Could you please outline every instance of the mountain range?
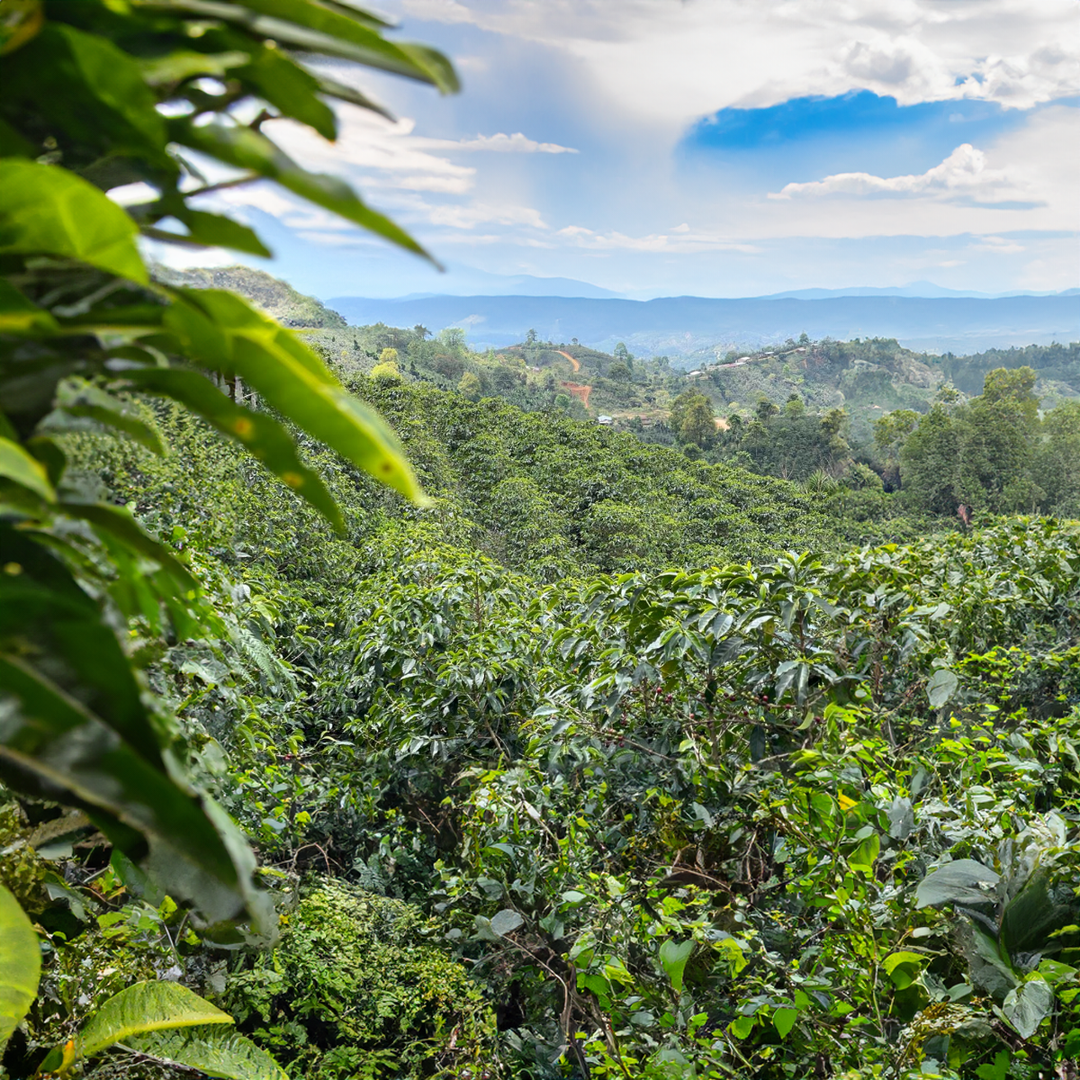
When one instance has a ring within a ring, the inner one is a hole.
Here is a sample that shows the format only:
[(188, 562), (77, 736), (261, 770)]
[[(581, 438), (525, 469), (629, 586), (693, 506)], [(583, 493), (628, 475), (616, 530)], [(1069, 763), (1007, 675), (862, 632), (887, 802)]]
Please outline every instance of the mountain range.
[(894, 338), (913, 351), (969, 353), (995, 348), (1080, 340), (1080, 289), (1057, 294), (992, 297), (953, 295), (931, 297), (902, 295), (890, 290), (863, 290), (870, 295), (838, 295), (822, 290), (804, 290), (795, 295), (739, 299), (671, 297), (642, 301), (611, 297), (571, 297), (522, 295), (430, 296), (395, 299), (376, 299), (342, 296), (329, 299), (325, 303), (355, 325), (380, 322), (405, 328), (421, 324), (434, 332), (450, 326), (464, 329), (473, 348), (502, 348), (523, 340), (531, 328), (543, 341), (578, 341), (609, 352), (621, 340), (636, 354), (673, 356), (775, 344), (805, 332), (813, 339)]

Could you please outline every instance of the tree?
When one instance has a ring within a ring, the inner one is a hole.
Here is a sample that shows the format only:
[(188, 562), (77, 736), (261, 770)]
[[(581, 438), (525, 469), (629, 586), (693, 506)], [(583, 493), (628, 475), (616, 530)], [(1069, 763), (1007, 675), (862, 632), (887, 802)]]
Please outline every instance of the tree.
[(908, 500), (919, 509), (932, 513), (954, 514), (962, 500), (959, 495), (960, 480), (959, 473), (961, 444), (958, 431), (943, 405), (937, 403), (920, 421), (917, 427), (908, 437), (900, 450), (900, 473), (903, 489)]
[[(382, 113), (367, 95), (322, 73), (323, 56), (358, 63), (455, 91), (457, 79), (446, 57), (424, 46), (395, 43), (383, 34), (389, 24), (351, 5), (295, 0), (227, 4), (45, 3), (29, 0), (3, 13), (4, 91), (0, 109), (0, 269), (0, 539), (7, 572), (0, 576), (0, 779), (12, 789), (80, 807), (116, 848), (151, 867), (177, 899), (193, 900), (208, 920), (271, 914), (251, 883), (253, 856), (225, 814), (191, 786), (171, 748), (178, 732), (168, 713), (148, 696), (127, 635), (114, 630), (137, 615), (151, 636), (208, 634), (216, 616), (176, 549), (146, 533), (126, 511), (89, 500), (65, 475), (66, 456), (54, 435), (76, 421), (107, 425), (159, 453), (167, 448), (123, 395), (137, 393), (170, 399), (244, 447), (343, 532), (346, 522), (321, 477), (301, 458), (290, 429), (271, 414), (241, 407), (218, 389), (244, 379), (273, 410), (412, 500), (421, 496), (393, 431), (371, 410), (350, 397), (314, 351), (233, 294), (211, 289), (196, 292), (154, 283), (137, 245), (138, 237), (270, 254), (253, 230), (206, 207), (216, 190), (264, 180), (426, 258), (419, 244), (337, 178), (309, 173), (280, 150), (262, 128), (267, 118), (286, 117), (333, 141), (338, 124), (326, 98)], [(144, 185), (144, 200), (124, 211), (104, 193), (133, 183)], [(187, 162), (191, 152), (214, 162), (226, 178), (209, 183)]]
[(482, 385), (480, 379), (474, 372), (468, 371), (463, 373), (457, 388), (459, 393), (471, 400), (477, 400), (480, 396), (482, 392)]
[(1034, 480), (1045, 492), (1044, 512), (1064, 517), (1080, 518), (1080, 400), (1063, 403), (1045, 415), (1042, 427), (1042, 439), (1035, 450), (1032, 471)]
[(774, 403), (768, 399), (764, 397), (760, 399), (755, 407), (755, 414), (758, 420), (765, 424), (773, 417), (777, 415), (779, 411), (778, 407)]
[(985, 376), (982, 400), (987, 405), (1000, 405), (1007, 409), (1028, 425), (1034, 425), (1038, 418), (1039, 399), (1034, 392), (1036, 381), (1036, 374), (1029, 365), (1014, 369), (1000, 368), (991, 371)]
[(706, 450), (715, 441), (716, 427), (714, 409), (710, 400), (703, 395), (698, 394), (687, 406), (678, 430), (678, 436), (682, 442), (695, 445)]

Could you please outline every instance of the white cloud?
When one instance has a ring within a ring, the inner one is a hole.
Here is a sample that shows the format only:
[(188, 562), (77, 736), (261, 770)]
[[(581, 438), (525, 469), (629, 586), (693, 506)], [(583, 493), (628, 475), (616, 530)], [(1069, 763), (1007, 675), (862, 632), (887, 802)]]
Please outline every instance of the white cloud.
[(976, 97), (1022, 108), (1080, 92), (1080, 27), (1075, 0), (993, 0), (889, 0), (713, 0), (676, 4), (666, 0), (544, 0), (399, 0), (398, 6), (413, 19), (473, 25), (487, 31), (542, 44), (580, 60), (583, 84), (600, 89), (607, 107), (635, 118), (680, 124), (727, 106), (766, 106), (809, 93), (833, 96), (852, 90), (870, 89), (896, 96), (901, 103)]
[(751, 253), (759, 250), (755, 245), (735, 239), (728, 235), (705, 231), (690, 232), (689, 226), (679, 226), (666, 233), (658, 233), (641, 236), (631, 236), (618, 231), (597, 232), (582, 226), (572, 225), (559, 230), (553, 235), (564, 239), (573, 246), (597, 251), (616, 250), (650, 252), (688, 253), (710, 251), (734, 251)]
[(509, 226), (519, 225), (539, 229), (548, 229), (538, 210), (529, 207), (508, 205), (504, 206), (493, 206), (475, 203), (470, 205), (443, 205), (426, 207), (428, 221), (434, 224), (463, 229), (472, 229), (478, 224), (497, 224)]
[(501, 133), (489, 136), (479, 135), (471, 139), (451, 140), (417, 139), (417, 144), (437, 149), (526, 153), (577, 154), (579, 150), (553, 143), (535, 141), (518, 132), (512, 135)]
[(779, 193), (770, 193), (768, 198), (775, 199), (838, 196), (887, 196), (901, 198), (931, 195), (951, 199), (961, 198), (987, 204), (1030, 200), (1031, 192), (1011, 180), (1005, 170), (987, 169), (985, 152), (965, 143), (955, 149), (944, 161), (923, 173), (885, 178), (862, 172), (841, 173), (829, 176), (820, 181), (787, 184)]

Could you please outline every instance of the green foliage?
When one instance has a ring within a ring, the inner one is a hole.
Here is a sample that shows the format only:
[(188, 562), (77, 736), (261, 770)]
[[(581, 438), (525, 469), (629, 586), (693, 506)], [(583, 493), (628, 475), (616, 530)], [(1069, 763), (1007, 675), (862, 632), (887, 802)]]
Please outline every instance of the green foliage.
[(41, 961), (37, 935), (13, 894), (0, 885), (0, 1055), (15, 1028), (26, 1014), (37, 992)]
[(940, 402), (905, 436), (889, 427), (880, 429), (891, 449), (899, 444), (900, 476), (908, 503), (932, 513), (955, 513), (960, 506), (999, 512), (1032, 512), (1037, 509), (1066, 516), (1074, 512), (1080, 493), (1071, 463), (1076, 439), (1072, 422), (1076, 412), (1075, 402), (1063, 404), (1039, 421), (1034, 370), (1025, 366), (1014, 370), (998, 369), (987, 373), (984, 394), (956, 408)]
[[(67, 459), (56, 435), (88, 421), (116, 429), (162, 455), (167, 449), (154, 425), (140, 420), (123, 395), (137, 389), (182, 402), (241, 444), (336, 525), (345, 525), (320, 476), (299, 462), (293, 437), (281, 423), (239, 407), (241, 381), (286, 417), (413, 500), (420, 491), (391, 431), (344, 389), (313, 351), (233, 294), (153, 284), (136, 244), (137, 235), (267, 253), (251, 230), (188, 204), (208, 186), (176, 149), (188, 147), (244, 171), (238, 182), (268, 179), (415, 252), (419, 245), (334, 178), (309, 174), (285, 156), (257, 126), (235, 126), (232, 109), (258, 102), (333, 139), (337, 128), (322, 94), (377, 109), (360, 94), (305, 67), (314, 57), (333, 55), (454, 90), (456, 80), (445, 57), (419, 46), (394, 44), (381, 33), (386, 24), (356, 8), (330, 8), (305, 0), (212, 7), (117, 5), (94, 1), (77, 5), (31, 3), (12, 13), (5, 48), (5, 91), (0, 114), (7, 135), (0, 171), (6, 198), (0, 210), (0, 251), (4, 256), (0, 337), (0, 501), (4, 518), (2, 657), (4, 719), (0, 726), (0, 774), (26, 797), (57, 796), (84, 809), (118, 849), (148, 862), (211, 920), (267, 914), (250, 883), (253, 860), (243, 840), (214, 804), (193, 790), (171, 753), (177, 730), (152, 699), (116, 632), (129, 619), (141, 619), (154, 636), (198, 637), (214, 627), (194, 578), (175, 553), (114, 506), (94, 503), (65, 474)], [(140, 181), (151, 191), (147, 201), (125, 211), (104, 193)], [(170, 235), (157, 226), (168, 218), (180, 221), (188, 235)], [(228, 385), (232, 402), (214, 386)]]
[(435, 928), (414, 908), (328, 880), (304, 898), (288, 918), (288, 928), (278, 948), (260, 956), (231, 978), (228, 998), (231, 1008), (259, 1040), (270, 1046), (299, 1075), (316, 1078), (466, 1076), (485, 1062), (492, 1048), (493, 1023), (489, 1008), (461, 965), (453, 961), (434, 936)]

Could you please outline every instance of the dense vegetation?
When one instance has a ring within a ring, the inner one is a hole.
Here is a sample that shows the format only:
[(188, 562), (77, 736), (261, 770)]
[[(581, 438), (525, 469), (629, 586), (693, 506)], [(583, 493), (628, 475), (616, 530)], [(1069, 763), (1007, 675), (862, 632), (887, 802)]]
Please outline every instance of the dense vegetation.
[[(75, 948), (89, 975), (86, 1009), (127, 979), (174, 968), (297, 1075), (615, 1075), (906, 1076), (916, 1068), (951, 1077), (1034, 1075), (1075, 1050), (1075, 941), (1080, 714), (1080, 534), (1031, 518), (832, 559), (769, 555), (783, 545), (749, 541), (750, 564), (675, 572), (659, 569), (676, 559), (706, 568), (706, 542), (688, 548), (677, 530), (640, 532), (674, 491), (711, 484), (714, 498), (782, 498), (783, 484), (695, 461), (596, 426), (415, 386), (353, 382), (395, 422), (435, 504), (418, 513), (312, 445), (307, 450), (345, 511), (350, 535), (341, 539), (217, 437), (173, 408), (141, 413), (174, 448), (170, 457), (94, 433), (66, 437), (72, 465), (184, 552), (210, 589), (220, 621), (213, 635), (158, 646), (151, 681), (180, 717), (187, 762), (253, 837), (286, 926), (278, 946), (221, 953), (159, 894), (125, 892), (85, 826), (22, 858), (21, 893), (57, 946), (43, 1002), (59, 996)], [(559, 520), (583, 522), (588, 478), (598, 505), (611, 484), (640, 512), (637, 548), (616, 551)], [(84, 1009), (35, 1006), (28, 1048), (53, 1044)], [(775, 539), (815, 547), (814, 514), (790, 493), (797, 529), (774, 522)], [(50, 867), (65, 868), (66, 892), (48, 903)], [(357, 1000), (371, 1008), (342, 1014), (336, 1002)], [(64, 844), (83, 843), (76, 865)]]
[[(207, 276), (151, 282), (133, 239), (173, 217), (206, 242), (257, 243), (245, 230), (187, 207), (156, 103), (172, 102), (171, 139), (208, 145), (184, 116), (221, 114), (252, 95), (269, 104), (287, 77), (297, 120), (332, 125), (320, 95), (359, 96), (303, 66), (313, 46), (449, 87), (446, 61), (419, 46), (391, 46), (377, 21), (341, 3), (262, 0), (232, 5), (22, 3), (5, 22), (4, 176), (17, 196), (0, 207), (3, 415), (0, 419), (0, 1075), (292, 1078), (820, 1077), (976, 1080), (1075, 1075), (1080, 1043), (1080, 524), (1036, 516), (990, 517), (1071, 491), (1070, 405), (1040, 415), (1035, 372), (1023, 364), (994, 365), (969, 401), (953, 395), (876, 428), (877, 449), (924, 515), (904, 519), (910, 543), (854, 547), (844, 537), (900, 527), (858, 495), (892, 499), (849, 450), (842, 414), (825, 410), (804, 431), (849, 457), (841, 490), (769, 477), (776, 412), (754, 406), (762, 457), (742, 445), (722, 464), (724, 442), (708, 406), (676, 396), (663, 364), (529, 340), (500, 357), (471, 355), (458, 335), (345, 327), (316, 303), (251, 277), (260, 302), (303, 327), (328, 362)], [(262, 148), (243, 163), (406, 244), (412, 243), (343, 190), (280, 161), (258, 130), (222, 124), (218, 150)], [(567, 382), (585, 370), (600, 401), (652, 397), (672, 447), (577, 418)], [(40, 38), (73, 60), (57, 69), (101, 108), (101, 118), (54, 110), (31, 92), (51, 69)], [(98, 191), (137, 176), (161, 195), (131, 218)], [(35, 202), (84, 208), (82, 217), (28, 212)], [(783, 407), (798, 452), (802, 402)]]

